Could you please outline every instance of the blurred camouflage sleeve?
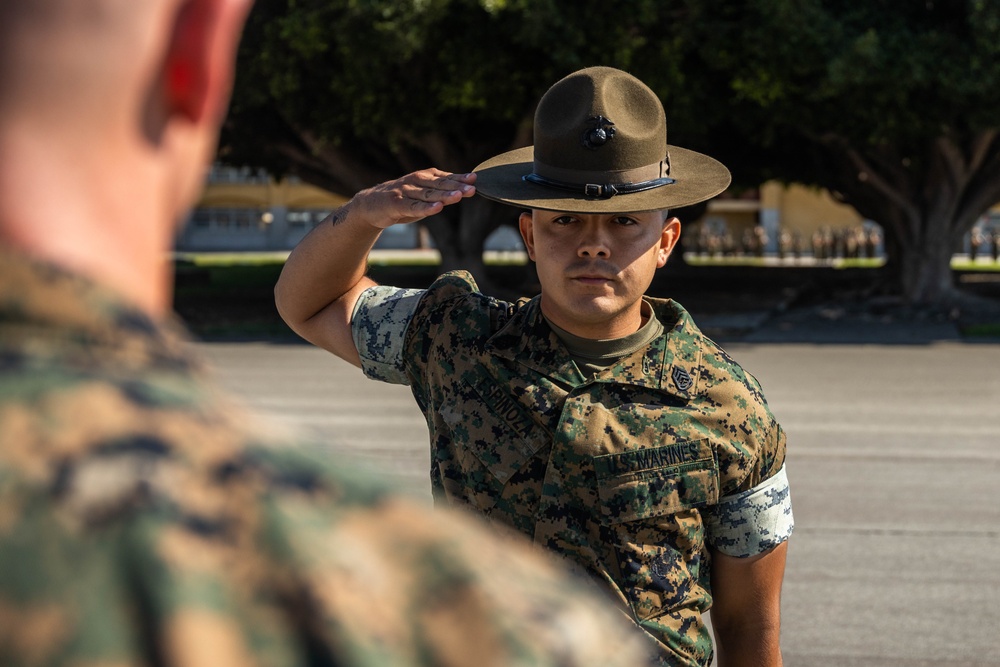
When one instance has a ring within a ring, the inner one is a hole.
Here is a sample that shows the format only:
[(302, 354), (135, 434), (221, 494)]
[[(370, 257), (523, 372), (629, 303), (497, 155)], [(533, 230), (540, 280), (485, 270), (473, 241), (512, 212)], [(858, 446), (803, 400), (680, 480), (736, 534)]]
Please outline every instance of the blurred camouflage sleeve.
[[(325, 600), (326, 641), (351, 641), (351, 654), (361, 657), (360, 665), (529, 665), (646, 664), (649, 646), (629, 625), (624, 617), (589, 581), (572, 576), (519, 536), (490, 534), (477, 518), (453, 511), (435, 510), (432, 518), (428, 510), (396, 497), (373, 498), (367, 508), (344, 514), (330, 530), (296, 532), (304, 539), (299, 552), (323, 554), (311, 579), (317, 586), (305, 598)], [(316, 519), (294, 504), (273, 506), (274, 517), (283, 524), (312, 525)]]

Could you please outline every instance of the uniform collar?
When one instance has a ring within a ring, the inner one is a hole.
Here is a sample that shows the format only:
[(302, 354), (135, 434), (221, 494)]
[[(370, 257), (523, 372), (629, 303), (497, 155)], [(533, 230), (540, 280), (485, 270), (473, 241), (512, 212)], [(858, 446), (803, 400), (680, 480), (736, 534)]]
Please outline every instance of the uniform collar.
[(703, 336), (685, 309), (674, 301), (662, 299), (647, 299), (664, 328), (664, 332), (648, 346), (628, 356), (612, 367), (591, 378), (583, 376), (562, 343), (542, 317), (540, 309), (540, 296), (523, 303), (515, 313), (486, 344), (486, 352), (500, 358), (516, 362), (561, 383), (576, 387), (591, 381), (606, 383), (617, 382), (664, 391), (688, 401), (698, 394)]
[(673, 300), (647, 298), (654, 312), (663, 325), (665, 331), (646, 347), (622, 359), (619, 363), (599, 374), (596, 381), (624, 383), (664, 391), (688, 401), (698, 395), (703, 337), (686, 310)]
[(31, 259), (2, 247), (0, 251), (0, 324), (3, 328), (3, 346), (29, 345), (35, 350), (46, 349), (49, 354), (74, 354), (73, 350), (84, 348), (97, 352), (107, 361), (116, 358), (134, 364), (163, 363), (192, 366), (188, 335), (179, 322), (172, 319), (157, 321), (130, 304), (116, 293), (81, 276), (54, 265)]
[(541, 315), (539, 295), (529, 301), (522, 303), (515, 313), (486, 344), (486, 351), (497, 357), (514, 361), (563, 384), (577, 386), (586, 382), (587, 378), (581, 374), (562, 342)]

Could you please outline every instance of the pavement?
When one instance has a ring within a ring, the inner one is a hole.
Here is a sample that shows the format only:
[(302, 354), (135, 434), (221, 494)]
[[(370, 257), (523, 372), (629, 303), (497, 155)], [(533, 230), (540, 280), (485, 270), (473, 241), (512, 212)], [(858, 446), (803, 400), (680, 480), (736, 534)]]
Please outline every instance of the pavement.
[[(1000, 665), (1000, 341), (962, 342), (953, 324), (930, 321), (872, 321), (848, 315), (804, 319), (745, 313), (702, 323), (719, 331), (728, 351), (761, 381), (772, 409), (788, 434), (788, 464), (796, 519), (783, 590), (782, 653), (787, 667), (980, 667)], [(355, 461), (429, 502), (427, 431), (407, 388), (374, 383), (344, 362), (305, 344), (246, 343), (198, 343), (216, 369), (222, 382), (264, 415), (306, 433), (336, 456)]]
[(831, 306), (816, 306), (807, 309), (787, 311), (762, 310), (749, 312), (694, 315), (700, 327), (716, 340), (766, 344), (791, 343), (833, 345), (926, 345), (938, 342), (961, 342), (963, 338), (956, 321), (945, 318), (902, 317), (895, 315), (852, 311), (846, 308)]

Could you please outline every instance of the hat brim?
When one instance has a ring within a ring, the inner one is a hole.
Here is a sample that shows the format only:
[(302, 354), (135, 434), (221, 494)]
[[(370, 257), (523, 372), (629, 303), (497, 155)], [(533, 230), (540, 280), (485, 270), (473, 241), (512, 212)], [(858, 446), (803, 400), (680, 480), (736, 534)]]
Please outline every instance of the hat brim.
[(670, 177), (675, 179), (674, 183), (649, 190), (602, 199), (588, 197), (526, 181), (522, 178), (533, 172), (533, 146), (503, 153), (475, 167), (477, 192), (485, 198), (524, 208), (577, 213), (614, 213), (654, 211), (693, 205), (709, 199), (723, 192), (731, 182), (730, 172), (722, 163), (704, 154), (674, 146), (668, 146), (671, 168)]

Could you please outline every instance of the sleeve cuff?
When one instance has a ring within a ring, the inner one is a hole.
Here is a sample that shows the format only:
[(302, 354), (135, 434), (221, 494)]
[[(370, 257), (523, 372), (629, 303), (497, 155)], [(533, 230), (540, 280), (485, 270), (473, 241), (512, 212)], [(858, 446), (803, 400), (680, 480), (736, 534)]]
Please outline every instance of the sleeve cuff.
[(399, 288), (388, 286), (376, 286), (365, 290), (359, 297), (352, 314), (351, 323), (352, 336), (360, 357), (363, 371), (370, 378), (388, 383), (408, 385), (403, 356), (405, 333), (425, 290)]
[(719, 551), (730, 556), (744, 558), (763, 553), (788, 539), (794, 529), (794, 522), (788, 480), (784, 464), (776, 474), (749, 490), (730, 496), (723, 497), (717, 506), (705, 512), (705, 519), (709, 543)]

